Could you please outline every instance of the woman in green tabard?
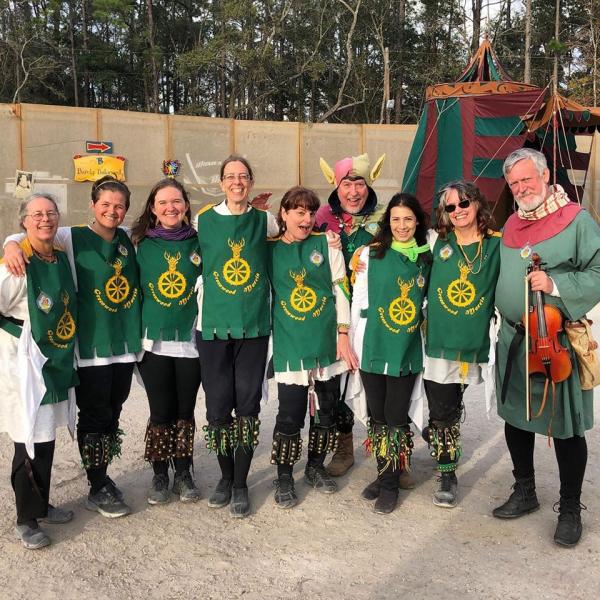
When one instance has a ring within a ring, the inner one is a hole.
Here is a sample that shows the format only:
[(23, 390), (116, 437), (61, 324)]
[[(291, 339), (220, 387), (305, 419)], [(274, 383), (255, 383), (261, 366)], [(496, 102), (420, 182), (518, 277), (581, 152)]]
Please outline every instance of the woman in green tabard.
[(370, 245), (361, 251), (360, 260), (366, 267), (357, 275), (353, 290), (352, 313), (353, 346), (359, 357), (361, 381), (364, 387), (370, 420), (368, 429), (369, 445), (376, 457), (378, 474), (377, 479), (366, 487), (361, 496), (368, 500), (376, 500), (374, 511), (381, 514), (391, 513), (397, 505), (400, 473), (409, 469), (413, 445), (408, 416), (412, 392), (423, 365), (420, 325), (422, 321), (421, 309), (425, 295), (431, 266), (431, 255), (427, 241), (427, 218), (417, 199), (410, 194), (398, 193), (392, 197), (380, 222), (379, 231)]
[(60, 214), (55, 201), (48, 195), (35, 194), (21, 204), (19, 214), (21, 227), (27, 232), (21, 246), (29, 261), (24, 278), (10, 273), (5, 264), (0, 264), (0, 381), (3, 393), (0, 405), (0, 431), (7, 432), (14, 443), (11, 482), (15, 495), (17, 514), (15, 533), (26, 548), (36, 549), (50, 544), (50, 539), (37, 522), (66, 523), (72, 519), (74, 513), (49, 505), (49, 497), (56, 428), (65, 425), (74, 430), (74, 386), (78, 382), (74, 364), (74, 353), (77, 313), (74, 284), (67, 257), (53, 246)]
[(145, 352), (138, 366), (148, 396), (150, 416), (146, 431), (145, 459), (152, 464), (154, 474), (147, 498), (149, 505), (163, 504), (169, 501), (169, 462), (175, 469), (173, 491), (184, 502), (197, 501), (200, 495), (190, 472), (193, 455), (195, 428), (194, 412), (200, 381), (200, 365), (195, 340), (195, 323), (197, 316), (195, 289), (197, 279), (200, 274), (200, 259), (197, 233), (190, 224), (191, 216), (189, 199), (185, 189), (176, 179), (163, 179), (152, 188), (142, 213), (132, 228), (132, 240), (137, 246), (137, 255), (142, 293), (142, 344)]
[(271, 463), (277, 465), (278, 477), (276, 481), (275, 502), (279, 508), (292, 508), (297, 501), (292, 473), (294, 464), (300, 459), (302, 444), (301, 433), (308, 404), (310, 407), (310, 425), (307, 462), (304, 479), (307, 484), (323, 493), (337, 492), (337, 485), (324, 468), (325, 453), (335, 450), (338, 435), (335, 420), (337, 403), (339, 399), (341, 373), (357, 368), (357, 360), (349, 344), (348, 333), (350, 318), (348, 284), (342, 251), (329, 247), (326, 235), (312, 233), (320, 202), (314, 191), (297, 186), (286, 192), (281, 202), (278, 218), (282, 234), (269, 244), (270, 257), (269, 268), (272, 288), (273, 334), (273, 366), (278, 388), (279, 407), (273, 437)]
[(448, 183), (441, 191), (437, 214), (437, 232), (432, 232), (429, 243), (432, 248), (433, 262), (428, 293), (424, 381), (429, 407), (429, 425), (423, 433), (432, 450), (431, 455), (436, 459), (440, 476), (440, 486), (433, 496), (434, 505), (448, 508), (455, 507), (457, 500), (457, 480), (455, 472), (461, 452), (460, 431), (463, 392), (467, 385), (485, 382), (486, 396), (489, 406), (494, 390), (493, 352), (490, 342), (495, 293), (500, 263), (500, 234), (489, 229), (491, 221), (491, 213), (486, 200), (474, 184), (463, 181)]
[[(76, 396), (78, 410), (77, 437), (83, 465), (91, 488), (85, 503), (86, 508), (109, 518), (125, 516), (132, 511), (124, 501), (122, 493), (107, 474), (107, 468), (113, 458), (120, 456), (122, 431), (118, 428), (122, 406), (129, 394), (136, 355), (141, 349), (140, 325), (141, 319), (141, 306), (138, 273), (134, 249), (126, 231), (120, 228), (130, 204), (130, 192), (125, 184), (108, 175), (93, 183), (91, 194), (92, 223), (88, 226), (58, 228), (56, 242), (67, 253), (77, 288), (77, 300), (80, 324), (76, 351), (79, 381)], [(15, 274), (23, 273), (26, 259), (17, 244), (21, 236), (9, 236), (5, 249), (5, 261)]]

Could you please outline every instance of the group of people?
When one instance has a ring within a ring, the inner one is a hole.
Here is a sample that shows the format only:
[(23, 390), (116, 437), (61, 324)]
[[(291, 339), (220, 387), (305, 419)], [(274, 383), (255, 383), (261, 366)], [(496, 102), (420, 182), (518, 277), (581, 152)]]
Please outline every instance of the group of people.
[[(577, 368), (553, 389), (553, 401), (545, 403), (548, 386), (543, 377), (531, 377), (532, 419), (525, 411), (525, 344), (520, 329), (524, 310), (523, 280), (574, 321), (600, 302), (600, 229), (584, 209), (570, 202), (559, 186), (551, 186), (543, 154), (522, 148), (505, 159), (504, 174), (518, 207), (501, 234), (493, 230), (490, 208), (475, 184), (464, 181), (448, 183), (440, 192), (433, 230), (416, 196), (396, 193), (385, 208), (379, 205), (372, 185), (382, 169), (383, 155), (372, 168), (366, 155), (342, 159), (332, 168), (321, 160), (322, 171), (335, 189), (324, 207), (312, 190), (296, 186), (284, 194), (276, 217), (264, 209), (264, 198), (250, 199), (255, 176), (247, 159), (232, 154), (220, 167), (223, 202), (204, 206), (192, 220), (187, 190), (173, 178), (156, 183), (131, 230), (121, 227), (131, 201), (127, 185), (107, 176), (93, 184), (91, 198), (92, 224), (81, 227), (59, 227), (59, 208), (51, 196), (36, 193), (24, 202), (18, 215), (24, 232), (7, 238), (0, 276), (0, 376), (6, 391), (0, 410), (0, 430), (9, 433), (15, 447), (11, 478), (17, 507), (16, 535), (28, 549), (46, 546), (51, 541), (39, 523), (66, 523), (74, 514), (49, 504), (49, 496), (56, 427), (67, 424), (76, 437), (90, 488), (85, 506), (107, 518), (122, 517), (132, 512), (107, 470), (121, 452), (122, 434), (118, 421), (137, 365), (150, 405), (143, 454), (154, 470), (147, 503), (166, 504), (173, 493), (183, 502), (194, 502), (201, 496), (193, 477), (196, 396), (202, 382), (206, 404), (205, 446), (216, 455), (221, 476), (207, 503), (212, 508), (229, 507), (233, 518), (250, 514), (247, 480), (260, 431), (259, 415), (268, 376), (277, 382), (278, 406), (269, 460), (277, 468), (274, 503), (285, 510), (297, 504), (293, 468), (302, 456), (302, 431), (308, 410), (310, 420), (304, 481), (319, 493), (337, 492), (336, 478), (349, 470), (354, 462), (354, 412), (368, 424), (366, 446), (376, 458), (376, 478), (361, 492), (380, 514), (396, 509), (400, 489), (414, 487), (410, 474), (414, 427), (420, 430), (440, 473), (433, 503), (449, 509), (457, 505), (464, 390), (483, 382), (488, 405), (496, 398), (514, 468), (515, 488), (505, 504), (493, 510), (497, 518), (516, 518), (540, 508), (535, 491), (533, 455), (535, 432), (553, 437), (561, 481), (555, 542), (570, 547), (582, 536), (580, 497), (587, 455), (584, 433), (593, 425), (591, 391), (581, 391)], [(542, 256), (547, 268), (527, 274), (533, 252)], [(424, 397), (430, 412), (424, 421)]]

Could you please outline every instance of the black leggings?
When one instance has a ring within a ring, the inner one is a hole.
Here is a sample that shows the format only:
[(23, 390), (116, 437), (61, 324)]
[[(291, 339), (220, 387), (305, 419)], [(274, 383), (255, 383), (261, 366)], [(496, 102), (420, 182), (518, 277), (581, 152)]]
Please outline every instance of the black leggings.
[[(558, 465), (561, 485), (560, 492), (561, 497), (579, 499), (581, 492), (587, 461), (587, 444), (584, 436), (575, 436), (565, 439), (553, 438), (555, 453)], [(534, 476), (534, 457), (535, 433), (516, 428), (505, 421), (505, 437), (514, 467), (514, 474), (516, 478), (525, 478)]]
[(178, 420), (184, 420), (188, 421), (193, 419), (197, 395), (200, 384), (200, 364), (198, 358), (178, 358), (145, 352), (143, 359), (138, 364), (138, 368), (142, 377), (148, 398), (150, 409), (150, 420), (153, 424), (160, 425), (172, 423)]
[(365, 390), (369, 414), (375, 423), (384, 424), (397, 427), (406, 425), (408, 421), (408, 414), (412, 392), (417, 377), (416, 373), (405, 376), (394, 376), (370, 373), (360, 370), (360, 374)]
[(425, 387), (429, 410), (429, 420), (447, 424), (459, 423), (461, 417), (463, 394), (467, 387), (455, 383), (443, 384), (429, 380), (424, 380)]
[(11, 482), (15, 495), (17, 514), (17, 524), (27, 524), (34, 526), (37, 519), (46, 517), (48, 508), (51, 474), (55, 445), (55, 440), (48, 442), (34, 444), (35, 459), (29, 459), (24, 443), (14, 443), (15, 452), (12, 463)]

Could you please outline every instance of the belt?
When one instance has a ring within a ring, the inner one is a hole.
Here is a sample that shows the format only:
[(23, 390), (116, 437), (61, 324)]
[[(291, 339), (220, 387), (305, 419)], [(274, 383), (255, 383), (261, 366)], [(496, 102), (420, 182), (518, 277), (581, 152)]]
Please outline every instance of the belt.
[(0, 329), (2, 329), (14, 337), (19, 338), (22, 332), (23, 320), (8, 316), (0, 315)]

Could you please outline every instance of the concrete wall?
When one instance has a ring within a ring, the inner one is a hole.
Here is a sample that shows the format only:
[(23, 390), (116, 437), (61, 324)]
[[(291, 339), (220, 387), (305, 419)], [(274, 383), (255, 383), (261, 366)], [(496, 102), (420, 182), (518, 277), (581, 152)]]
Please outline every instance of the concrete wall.
[[(275, 207), (285, 191), (293, 185), (301, 184), (315, 189), (325, 202), (332, 188), (326, 182), (319, 168), (321, 155), (332, 166), (340, 157), (367, 152), (373, 162), (384, 152), (387, 156), (380, 177), (374, 186), (381, 201), (385, 202), (401, 187), (405, 166), (416, 129), (416, 125), (350, 125), (282, 123), (232, 120), (26, 104), (0, 106), (0, 237), (16, 230), (16, 217), (19, 201), (13, 195), (16, 170), (34, 171), (36, 180), (35, 190), (53, 193), (59, 199), (63, 225), (84, 224), (90, 220), (89, 201), (90, 182), (73, 182), (73, 155), (85, 153), (85, 140), (102, 140), (114, 142), (113, 154), (126, 157), (126, 181), (132, 192), (132, 204), (126, 223), (130, 223), (138, 215), (152, 185), (162, 177), (162, 160), (177, 159), (183, 164), (178, 179), (188, 188), (194, 210), (206, 203), (222, 199), (218, 178), (219, 163), (234, 151), (246, 156), (256, 172), (255, 192), (272, 191)], [(600, 153), (596, 143), (586, 183), (585, 204), (600, 209)]]

